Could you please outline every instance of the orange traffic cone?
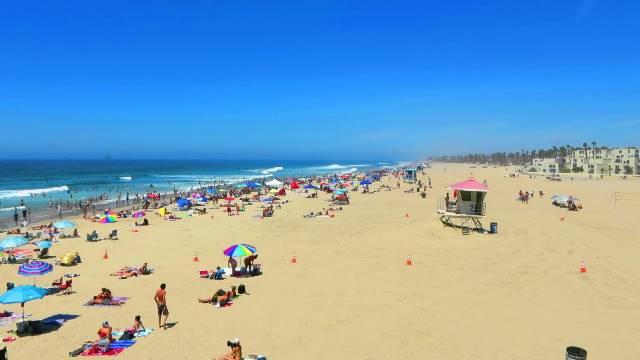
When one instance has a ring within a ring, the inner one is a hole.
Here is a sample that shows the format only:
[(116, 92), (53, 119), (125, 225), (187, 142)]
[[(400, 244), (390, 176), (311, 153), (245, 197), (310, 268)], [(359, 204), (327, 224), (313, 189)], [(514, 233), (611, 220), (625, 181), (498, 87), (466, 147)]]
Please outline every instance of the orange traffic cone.
[(109, 259), (109, 257), (106, 249), (103, 256), (104, 261), (105, 260)]
[(580, 273), (586, 273), (587, 271), (587, 269), (584, 261), (582, 261), (581, 264), (580, 269)]
[(198, 262), (199, 260), (198, 256), (196, 255), (198, 254), (194, 254), (193, 261), (194, 262)]
[(405, 265), (409, 265), (408, 266), (412, 265), (412, 260), (410, 256), (408, 256), (405, 262)]
[(297, 260), (295, 255), (293, 255), (290, 261), (292, 264), (298, 263), (297, 262)]

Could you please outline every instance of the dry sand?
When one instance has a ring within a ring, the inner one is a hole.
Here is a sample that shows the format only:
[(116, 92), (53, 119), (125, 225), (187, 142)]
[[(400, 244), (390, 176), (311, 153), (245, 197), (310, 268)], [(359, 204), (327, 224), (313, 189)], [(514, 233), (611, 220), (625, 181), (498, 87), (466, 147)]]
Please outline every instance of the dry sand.
[[(352, 204), (333, 218), (304, 219), (301, 215), (327, 206), (325, 194), (316, 200), (289, 194), (290, 202), (272, 218), (261, 220), (253, 217), (254, 207), (241, 216), (227, 217), (223, 212), (171, 222), (149, 215), (151, 226), (132, 233), (131, 218), (107, 225), (79, 222), (82, 235), (95, 227), (102, 235), (117, 227), (121, 240), (89, 243), (81, 239), (64, 239), (50, 250), (54, 256), (77, 249), (85, 262), (73, 268), (58, 268), (37, 280), (43, 286), (64, 273), (75, 272), (82, 275), (74, 280), (75, 295), (51, 296), (25, 304), (35, 320), (59, 313), (81, 315), (51, 334), (22, 338), (7, 344), (11, 360), (32, 359), (35, 353), (60, 360), (86, 340), (94, 340), (102, 320), (109, 320), (114, 327), (127, 327), (138, 313), (147, 327), (158, 327), (153, 294), (161, 282), (167, 283), (168, 305), (175, 328), (158, 330), (121, 354), (120, 359), (211, 359), (226, 352), (226, 339), (240, 337), (246, 354), (263, 353), (270, 359), (563, 359), (565, 346), (578, 345), (589, 350), (589, 359), (640, 359), (640, 268), (637, 263), (640, 252), (638, 201), (610, 202), (613, 191), (640, 193), (640, 181), (616, 179), (550, 182), (540, 177), (505, 178), (506, 168), (472, 169), (465, 165), (437, 164), (427, 172), (434, 184), (426, 199), (397, 190), (370, 195), (352, 194)], [(485, 226), (495, 220), (499, 225), (498, 235), (476, 234), (465, 236), (441, 225), (434, 210), (445, 185), (465, 179), (473, 171), (478, 179), (487, 179), (490, 189)], [(197, 270), (227, 263), (221, 251), (228, 246), (242, 241), (258, 247), (265, 275), (249, 279), (217, 281), (198, 279)], [(578, 195), (585, 207), (583, 211), (570, 213), (536, 196), (527, 206), (514, 200), (519, 189)], [(237, 299), (231, 308), (216, 309), (195, 300), (210, 295), (215, 289), (245, 283), (250, 294)], [(132, 297), (125, 306), (114, 308), (88, 308), (80, 305), (103, 287), (109, 287), (115, 295)], [(156, 269), (154, 275), (123, 280), (108, 275), (125, 265), (139, 265), (146, 260)], [(33, 280), (18, 276), (16, 265), (1, 265), (0, 283), (29, 284)], [(588, 274), (578, 272), (582, 259), (587, 263)], [(408, 254), (413, 258), (414, 266), (403, 265)], [(5, 305), (6, 310), (19, 311), (19, 305)], [(298, 264), (288, 262), (293, 253), (297, 256)], [(201, 261), (191, 262), (196, 251)], [(101, 259), (106, 248), (110, 260)]]

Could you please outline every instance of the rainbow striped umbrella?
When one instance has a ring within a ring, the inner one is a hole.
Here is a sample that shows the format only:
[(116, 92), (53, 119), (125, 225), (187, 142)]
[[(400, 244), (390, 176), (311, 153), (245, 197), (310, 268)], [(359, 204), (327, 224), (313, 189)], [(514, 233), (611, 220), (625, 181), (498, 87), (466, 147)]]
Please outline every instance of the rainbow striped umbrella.
[(231, 246), (225, 250), (223, 251), (224, 255), (234, 257), (240, 257), (249, 256), (257, 252), (257, 249), (253, 246), (246, 244), (237, 244)]
[(105, 212), (104, 214), (100, 216), (99, 221), (101, 223), (113, 223), (117, 221), (117, 216), (114, 214), (109, 212)]

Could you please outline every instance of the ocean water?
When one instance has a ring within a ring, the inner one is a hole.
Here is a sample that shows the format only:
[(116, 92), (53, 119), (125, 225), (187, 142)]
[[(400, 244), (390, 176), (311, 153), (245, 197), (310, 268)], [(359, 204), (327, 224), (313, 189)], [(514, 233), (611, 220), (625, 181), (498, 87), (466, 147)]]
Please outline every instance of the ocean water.
[(327, 161), (261, 161), (238, 160), (228, 161), (198, 160), (20, 160), (0, 160), (0, 221), (12, 218), (15, 208), (21, 213), (21, 202), (34, 213), (39, 214), (56, 211), (49, 207), (49, 202), (75, 202), (105, 194), (110, 198), (103, 203), (115, 200), (120, 192), (123, 200), (128, 191), (132, 199), (137, 194), (143, 194), (151, 191), (172, 192), (174, 188), (181, 190), (220, 182), (235, 183), (252, 179), (298, 177), (359, 171), (397, 164), (392, 161), (351, 161), (347, 162)]

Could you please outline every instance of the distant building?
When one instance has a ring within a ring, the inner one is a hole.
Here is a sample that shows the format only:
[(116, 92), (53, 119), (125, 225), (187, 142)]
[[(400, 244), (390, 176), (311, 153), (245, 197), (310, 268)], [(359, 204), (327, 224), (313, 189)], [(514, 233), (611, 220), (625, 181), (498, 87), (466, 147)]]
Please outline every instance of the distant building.
[(555, 158), (537, 158), (533, 159), (532, 166), (535, 170), (533, 171), (538, 172), (551, 174), (555, 174), (559, 173), (564, 164), (564, 159), (560, 157)]
[(615, 174), (640, 175), (640, 149), (633, 147), (625, 148), (603, 149), (579, 149), (575, 150), (569, 155), (563, 158), (539, 158), (533, 159), (532, 168), (537, 172), (554, 174), (560, 172), (564, 169), (565, 172), (581, 172), (591, 174)]

